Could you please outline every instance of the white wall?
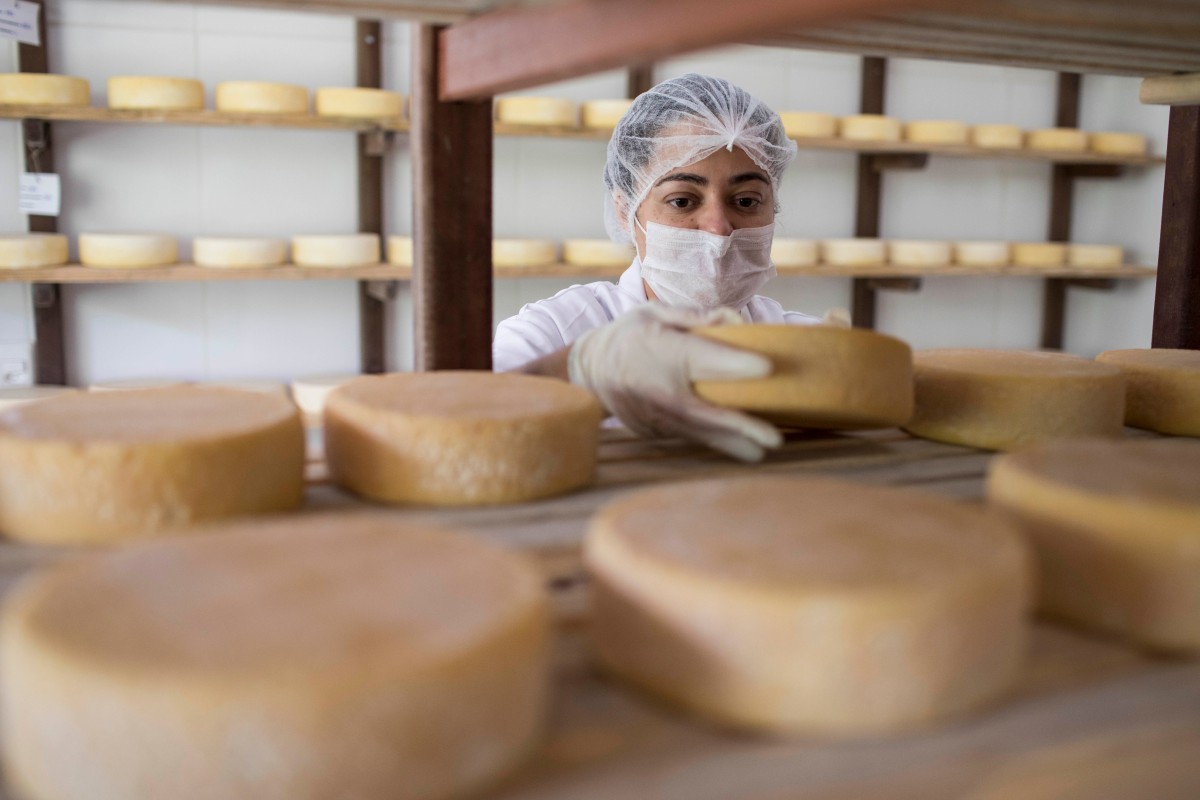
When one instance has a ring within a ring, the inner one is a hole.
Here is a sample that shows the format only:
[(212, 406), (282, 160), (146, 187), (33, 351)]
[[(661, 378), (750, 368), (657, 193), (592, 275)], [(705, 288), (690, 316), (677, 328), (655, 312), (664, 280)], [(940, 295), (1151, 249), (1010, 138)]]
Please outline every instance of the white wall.
[[(261, 235), (353, 231), (356, 223), (353, 135), (347, 133), (65, 123), (55, 126), (57, 167), (65, 179), (63, 232), (145, 230), (175, 233), (185, 243), (200, 234)], [(287, 282), (71, 286), (65, 291), (69, 377), (73, 384), (150, 375), (194, 378), (275, 377), (358, 369), (357, 299), (354, 282)], [(51, 69), (91, 79), (94, 104), (103, 105), (105, 78), (119, 74), (195, 76), (210, 88), (225, 79), (264, 79), (318, 86), (353, 83), (353, 24), (344, 17), (122, 0), (49, 0)], [(1044, 239), (1051, 170), (1040, 163), (934, 158), (924, 171), (890, 173), (885, 176), (882, 233), (886, 237)], [(599, 142), (504, 138), (495, 142), (495, 230), (496, 236), (603, 237), (601, 198), (604, 148)], [(921, 347), (959, 345), (1034, 347), (1039, 334), (1041, 283), (1034, 278), (929, 278), (919, 294), (881, 294), (878, 326)], [(887, 111), (904, 119), (945, 118), (1046, 127), (1053, 123), (1055, 76), (1046, 72), (895, 59), (888, 70)], [(658, 64), (659, 80), (694, 70), (730, 78), (781, 110), (856, 111), (859, 60), (854, 56), (738, 46)], [(1163, 172), (1159, 169), (1130, 170), (1121, 178), (1078, 183), (1073, 239), (1123, 244), (1136, 263), (1155, 263)], [(855, 157), (847, 154), (802, 151), (784, 182), (780, 230), (791, 237), (827, 237), (853, 233)], [(1088, 356), (1107, 348), (1149, 345), (1154, 282), (1129, 280), (1113, 293), (1071, 290), (1065, 348)], [(1139, 131), (1149, 135), (1156, 153), (1165, 149), (1166, 110), (1137, 104), (1135, 80), (1088, 76), (1083, 83), (1083, 127)], [(848, 280), (781, 277), (767, 288), (787, 306), (812, 313), (850, 304)], [(387, 160), (386, 222), (388, 233), (410, 233), (412, 208), (408, 141), (400, 137)], [(0, 343), (31, 339), (28, 287), (0, 283)], [(552, 279), (498, 280), (494, 291), (497, 320), (569, 283)], [(625, 74), (611, 72), (526, 92), (584, 99), (622, 96)], [(384, 25), (385, 87), (408, 92), (408, 26)], [(391, 368), (411, 368), (411, 310), (404, 286), (389, 319)], [(0, 183), (14, 188), (21, 161), (18, 123), (0, 120)], [(14, 191), (0, 192), (0, 231), (24, 230)], [(0, 69), (15, 69), (15, 47), (0, 48)]]

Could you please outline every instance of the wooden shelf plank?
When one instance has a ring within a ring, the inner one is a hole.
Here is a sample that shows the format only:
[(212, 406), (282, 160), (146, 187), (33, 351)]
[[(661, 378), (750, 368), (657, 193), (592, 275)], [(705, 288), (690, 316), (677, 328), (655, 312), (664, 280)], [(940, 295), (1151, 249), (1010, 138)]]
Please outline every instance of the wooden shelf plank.
[(7, 105), (0, 107), (0, 118), (17, 119), (38, 119), (59, 122), (131, 123), (229, 127), (264, 127), (318, 130), (376, 131), (408, 131), (408, 122), (402, 119), (366, 119), (320, 116), (313, 114), (251, 114), (229, 113), (208, 109), (193, 111), (147, 110), (117, 110), (93, 106), (60, 107)]

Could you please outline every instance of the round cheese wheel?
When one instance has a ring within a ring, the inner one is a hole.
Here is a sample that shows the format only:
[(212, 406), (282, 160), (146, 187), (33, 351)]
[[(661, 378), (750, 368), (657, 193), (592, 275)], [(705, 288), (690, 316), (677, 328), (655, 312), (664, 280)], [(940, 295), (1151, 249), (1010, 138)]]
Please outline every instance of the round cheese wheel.
[(326, 87), (315, 90), (315, 109), (317, 114), (323, 116), (358, 118), (395, 118), (404, 116), (404, 96), (397, 92), (375, 88), (353, 87)]
[(1200, 442), (1189, 440), (1142, 440), (1114, 441), (1093, 440), (1057, 443), (1004, 456), (993, 461), (987, 481), (988, 500), (1020, 522), (1035, 550), (1039, 567), (1039, 608), (1047, 614), (1161, 649), (1200, 652), (1200, 494), (1196, 491), (1200, 465)]
[(887, 243), (888, 259), (893, 265), (919, 267), (942, 266), (950, 264), (952, 260), (952, 248), (950, 243), (937, 241), (907, 240), (892, 240)]
[(1123, 371), (1127, 382), (1126, 405), (1126, 424), (1167, 434), (1200, 437), (1200, 350), (1155, 348), (1114, 350), (1103, 352), (1096, 357), (1099, 362), (1117, 367)]
[(135, 110), (141, 109), (154, 110), (201, 110), (204, 106), (204, 87), (201, 81), (186, 78), (123, 76), (108, 78), (107, 85), (108, 108)]
[(140, 379), (125, 379), (92, 383), (87, 390), (93, 392), (126, 391), (149, 389), (173, 388), (190, 385), (189, 381), (174, 379), (138, 378)]
[(236, 113), (287, 114), (307, 114), (309, 110), (309, 90), (302, 86), (279, 83), (252, 81), (225, 81), (217, 84), (215, 88), (215, 106), (218, 111)]
[(912, 352), (908, 345), (898, 339), (866, 330), (820, 325), (809, 326), (746, 324), (703, 328), (693, 331), (697, 335), (767, 356), (772, 362), (772, 375), (762, 379), (697, 381), (693, 384), (696, 395), (715, 405), (741, 409), (780, 424), (811, 428), (844, 429), (889, 427), (906, 423), (913, 413)]
[(21, 269), (65, 265), (69, 259), (67, 236), (56, 234), (33, 233), (0, 236), (0, 268)]
[(33, 386), (7, 387), (0, 390), (0, 411), (66, 394), (78, 393), (79, 389), (63, 386), (39, 385)]
[(1086, 151), (1088, 146), (1088, 133), (1072, 128), (1053, 128), (1028, 131), (1026, 135), (1026, 146), (1032, 150), (1047, 151), (1080, 152)]
[(90, 104), (90, 85), (86, 79), (71, 76), (39, 73), (9, 73), (0, 75), (0, 105), (86, 106)]
[(778, 267), (797, 267), (814, 266), (819, 262), (819, 244), (816, 240), (789, 238), (775, 238), (772, 243), (771, 250), (771, 261)]
[(969, 136), (971, 144), (978, 147), (1004, 149), (1020, 149), (1024, 141), (1024, 132), (1019, 126), (1008, 124), (982, 124), (971, 127)]
[(292, 260), (297, 267), (346, 268), (375, 265), (381, 261), (380, 238), (377, 234), (363, 233), (359, 234), (329, 235), (299, 235), (292, 238)]
[(962, 241), (954, 243), (953, 252), (954, 262), (962, 266), (979, 267), (997, 267), (1006, 265), (1010, 263), (1010, 246), (1007, 242), (985, 241)]
[(172, 265), (178, 261), (178, 245), (175, 236), (160, 234), (116, 234), (84, 233), (78, 237), (80, 263), (87, 267), (112, 268), (145, 268)]
[(228, 390), (181, 387), (141, 391), (81, 393), (12, 409), (0, 414), (0, 532), (24, 541), (53, 544), (108, 544), (147, 537), (204, 520), (290, 509), (301, 503), (303, 491), (303, 437), (298, 412), (285, 399)]
[(837, 136), (838, 130), (838, 119), (835, 115), (819, 112), (780, 112), (779, 116), (784, 127), (786, 135), (791, 138), (832, 138)]
[(636, 255), (635, 246), (625, 243), (619, 244), (607, 239), (574, 239), (564, 241), (562, 245), (562, 258), (565, 263), (579, 266), (617, 268), (629, 267)]
[(1147, 138), (1139, 134), (1123, 132), (1095, 132), (1090, 135), (1089, 140), (1090, 147), (1094, 152), (1115, 155), (1142, 156), (1146, 155), (1148, 148)]
[(1125, 380), (1119, 369), (1076, 356), (1060, 353), (962, 348), (918, 351), (914, 354), (915, 412), (905, 429), (919, 437), (992, 450), (1009, 450), (1046, 440), (1091, 436), (1119, 437), (1123, 431)]
[(411, 268), (414, 264), (413, 237), (394, 235), (387, 238), (387, 260), (390, 265)]
[(287, 259), (287, 246), (284, 240), (269, 238), (225, 237), (196, 237), (193, 242), (193, 261), (200, 266), (218, 268), (242, 268), (276, 266), (284, 263)]
[(294, 380), (290, 386), (292, 400), (301, 411), (307, 423), (321, 424), (325, 405), (329, 395), (337, 388), (359, 377), (359, 374), (336, 374), (332, 375), (311, 376)]
[(226, 380), (209, 382), (203, 385), (214, 388), (219, 388), (281, 396), (290, 400), (290, 396), (287, 385), (279, 381), (247, 379), (249, 380)]
[(492, 248), (493, 268), (508, 268), (530, 266), (545, 266), (558, 263), (558, 243), (552, 240), (524, 239), (494, 239)]
[(592, 639), (601, 665), (622, 678), (697, 713), (734, 726), (776, 732), (840, 736), (897, 733), (969, 711), (994, 698), (1011, 684), (1024, 659), (1031, 588), (1029, 556), (1018, 535), (1004, 520), (975, 507), (920, 493), (827, 480), (759, 475), (752, 479), (686, 482), (631, 494), (600, 510), (588, 526), (584, 556), (593, 586)]
[(572, 127), (578, 126), (578, 110), (575, 102), (570, 99), (538, 97), (508, 97), (495, 99), (496, 121), (509, 124)]
[(882, 265), (886, 260), (886, 244), (883, 240), (867, 238), (853, 238), (851, 239), (838, 239), (822, 240), (820, 244), (822, 261), (828, 264), (840, 266), (859, 266)]
[(142, 800), (189, 797), (198, 800), (315, 800), (337, 796), (362, 800), (423, 800), (477, 792), (530, 752), (541, 728), (548, 692), (549, 613), (540, 575), (524, 558), (468, 536), (367, 514), (315, 514), (233, 525), (93, 557), (42, 574), (6, 604), (0, 635), (5, 671), (0, 679), (6, 775), (25, 797)]
[(1068, 248), (1066, 244), (1055, 242), (1020, 242), (1011, 244), (1011, 256), (1014, 265), (1037, 268), (1050, 268), (1063, 266), (1066, 260)]
[(1119, 245), (1069, 244), (1066, 260), (1070, 266), (1088, 268), (1107, 268), (1120, 267), (1124, 259), (1124, 251)]
[(330, 474), (337, 483), (361, 495), (384, 502), (471, 505), (520, 502), (567, 492), (588, 483), (594, 473), (601, 408), (591, 392), (558, 380), (526, 375), (472, 371), (444, 371), (362, 377), (338, 389), (329, 397), (325, 410), (325, 444)]
[(967, 125), (959, 121), (949, 120), (921, 120), (907, 123), (904, 127), (904, 139), (915, 143), (960, 145), (968, 143), (969, 138), (969, 129)]
[(628, 99), (605, 99), (583, 102), (581, 111), (582, 127), (592, 129), (613, 129), (628, 110), (633, 101)]
[(902, 125), (897, 119), (880, 115), (853, 115), (842, 117), (839, 124), (840, 134), (844, 139), (863, 141), (900, 141), (902, 137)]

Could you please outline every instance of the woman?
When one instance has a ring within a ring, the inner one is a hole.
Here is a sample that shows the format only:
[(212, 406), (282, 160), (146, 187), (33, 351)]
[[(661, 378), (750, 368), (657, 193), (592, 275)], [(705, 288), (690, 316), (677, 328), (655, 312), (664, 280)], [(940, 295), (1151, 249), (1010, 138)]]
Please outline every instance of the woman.
[(721, 79), (691, 74), (664, 82), (638, 97), (618, 124), (609, 143), (605, 169), (607, 234), (617, 242), (633, 241), (638, 256), (615, 285), (607, 282), (571, 287), (546, 300), (530, 304), (498, 326), (493, 348), (494, 369), (557, 376), (593, 390), (612, 414), (641, 435), (685, 436), (743, 460), (761, 460), (765, 449), (780, 446), (783, 437), (771, 424), (736, 411), (714, 407), (698, 399), (689, 387), (693, 380), (763, 377), (771, 371), (767, 358), (716, 344), (687, 333), (694, 327), (742, 322), (807, 324), (820, 320), (783, 309), (776, 301), (755, 294), (776, 273), (770, 257), (780, 180), (796, 151), (776, 113), (745, 91)]

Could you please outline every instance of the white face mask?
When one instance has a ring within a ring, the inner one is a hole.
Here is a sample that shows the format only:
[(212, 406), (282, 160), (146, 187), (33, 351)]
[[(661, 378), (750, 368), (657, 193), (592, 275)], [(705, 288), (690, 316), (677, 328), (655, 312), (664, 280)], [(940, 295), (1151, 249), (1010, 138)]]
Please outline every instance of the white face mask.
[(777, 273), (770, 257), (775, 223), (760, 227), (735, 229), (729, 237), (696, 229), (681, 228), (650, 222), (644, 230), (647, 251), (641, 257), (641, 275), (659, 300), (671, 306), (691, 305), (706, 309), (725, 306), (740, 311), (766, 282)]

